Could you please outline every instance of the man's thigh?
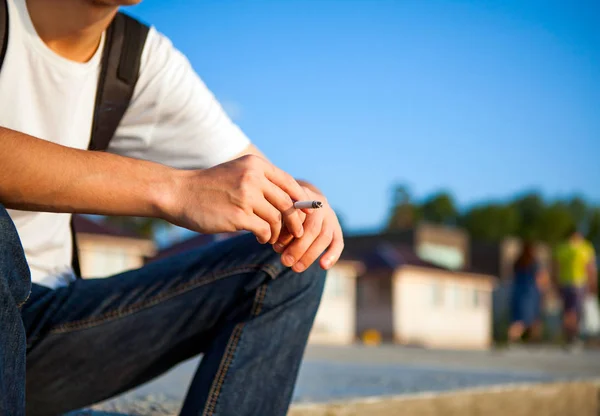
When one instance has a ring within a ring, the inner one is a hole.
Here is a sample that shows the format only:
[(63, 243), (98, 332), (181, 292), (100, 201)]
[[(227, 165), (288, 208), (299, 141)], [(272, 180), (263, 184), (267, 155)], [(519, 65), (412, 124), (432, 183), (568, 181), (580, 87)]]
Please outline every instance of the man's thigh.
[(260, 246), (252, 236), (241, 236), (210, 247), (151, 264), (141, 269), (104, 279), (81, 279), (64, 288), (51, 290), (36, 286), (23, 314), (28, 334), (27, 378), (27, 395), (28, 415), (55, 414), (82, 407), (111, 397), (145, 382), (164, 372), (176, 364), (205, 350), (223, 321), (244, 319), (250, 314), (257, 287), (277, 276), (281, 267), (277, 255), (267, 246)]

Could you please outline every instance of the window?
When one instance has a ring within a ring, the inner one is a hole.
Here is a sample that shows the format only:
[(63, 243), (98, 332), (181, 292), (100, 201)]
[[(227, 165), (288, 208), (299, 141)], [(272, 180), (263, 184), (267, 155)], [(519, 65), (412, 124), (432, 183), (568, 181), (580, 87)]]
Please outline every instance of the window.
[(443, 305), (443, 289), (444, 289), (441, 283), (437, 281), (434, 281), (430, 286), (431, 305), (434, 307), (442, 307)]
[(463, 253), (459, 248), (455, 247), (430, 243), (421, 243), (417, 249), (417, 253), (420, 258), (448, 268), (452, 270), (457, 270), (463, 267), (465, 262)]
[(455, 284), (453, 284), (449, 286), (450, 303), (453, 309), (458, 309), (461, 305), (461, 287)]

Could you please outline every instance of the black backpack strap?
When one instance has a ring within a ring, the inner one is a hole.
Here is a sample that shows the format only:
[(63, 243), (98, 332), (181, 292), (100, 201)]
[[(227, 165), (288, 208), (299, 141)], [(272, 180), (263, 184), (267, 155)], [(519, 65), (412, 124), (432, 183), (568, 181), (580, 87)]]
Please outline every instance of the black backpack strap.
[(123, 13), (118, 13), (106, 32), (106, 36), (102, 59), (101, 70), (96, 97), (96, 101), (89, 149), (103, 151), (107, 149), (110, 141), (114, 135), (132, 97), (139, 75), (142, 51), (150, 28), (135, 19)]
[(71, 231), (72, 249), (72, 260), (71, 265), (74, 273), (77, 278), (82, 278), (80, 263), (79, 258), (79, 252), (76, 239), (76, 231), (74, 225), (74, 215), (71, 215), (70, 226)]
[(1, 69), (7, 49), (8, 45), (9, 27), (9, 20), (7, 4), (7, 0), (0, 0), (0, 69)]
[[(103, 151), (107, 149), (110, 141), (113, 137), (123, 116), (129, 105), (138, 79), (141, 62), (141, 58), (148, 33), (150, 28), (135, 19), (123, 13), (118, 13), (106, 32), (101, 67), (101, 71), (98, 83), (89, 150)], [(81, 278), (81, 273), (75, 231), (72, 219), (71, 226), (73, 249), (72, 266), (76, 276)]]

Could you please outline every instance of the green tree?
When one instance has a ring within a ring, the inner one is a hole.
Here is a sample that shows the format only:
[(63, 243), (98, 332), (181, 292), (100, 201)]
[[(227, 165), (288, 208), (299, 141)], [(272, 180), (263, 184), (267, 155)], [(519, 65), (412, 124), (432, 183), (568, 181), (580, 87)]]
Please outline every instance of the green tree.
[(393, 230), (404, 229), (412, 227), (420, 220), (420, 213), (418, 207), (412, 201), (410, 193), (407, 187), (402, 185), (397, 185), (394, 189), (391, 213), (388, 221), (387, 228), (389, 230)]
[(518, 236), (524, 239), (530, 239), (537, 240), (541, 239), (540, 230), (540, 222), (545, 209), (545, 203), (542, 197), (536, 193), (528, 193), (514, 200), (511, 205), (517, 210), (519, 217), (519, 224), (517, 232)]
[(520, 217), (517, 208), (511, 204), (505, 205), (489, 203), (491, 204), (480, 205), (468, 210), (461, 219), (461, 225), (468, 231), (472, 238), (491, 242), (500, 240), (506, 237), (515, 235), (519, 232)]
[(597, 248), (600, 247), (600, 207), (596, 207), (590, 210), (590, 217), (588, 231), (586, 238), (591, 241)]
[(586, 202), (580, 197), (575, 197), (567, 202), (567, 208), (576, 226), (581, 227), (588, 225), (589, 215), (590, 210)]
[(439, 192), (431, 196), (425, 200), (420, 209), (423, 219), (430, 222), (438, 224), (451, 225), (456, 224), (459, 214), (453, 198), (449, 193), (444, 191), (445, 192)]
[(536, 234), (540, 240), (553, 245), (562, 241), (567, 233), (576, 223), (575, 219), (568, 203), (559, 201), (552, 204), (544, 209), (537, 224)]

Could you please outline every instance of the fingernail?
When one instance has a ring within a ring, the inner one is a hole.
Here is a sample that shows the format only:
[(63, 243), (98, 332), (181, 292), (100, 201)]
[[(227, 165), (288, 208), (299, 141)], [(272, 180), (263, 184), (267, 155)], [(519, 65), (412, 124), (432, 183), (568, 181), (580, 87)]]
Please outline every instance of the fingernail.
[(274, 246), (274, 250), (277, 252), (281, 252), (283, 250), (284, 246), (282, 243), (276, 243)]
[(303, 237), (302, 236), (304, 232), (303, 226), (302, 228), (299, 229), (301, 230), (299, 230), (297, 238)]
[(324, 266), (327, 268), (331, 267), (331, 266), (335, 259), (332, 255), (331, 257), (326, 258), (324, 261)]
[(293, 265), (295, 262), (295, 261), (294, 257), (288, 254), (286, 255), (284, 255), (283, 258), (284, 264), (289, 267)]
[(294, 267), (297, 272), (303, 272), (305, 269), (305, 267), (303, 263), (299, 262), (295, 264)]

